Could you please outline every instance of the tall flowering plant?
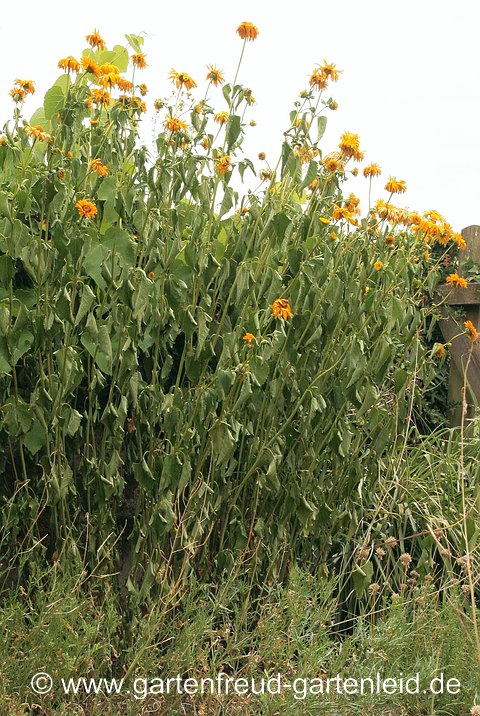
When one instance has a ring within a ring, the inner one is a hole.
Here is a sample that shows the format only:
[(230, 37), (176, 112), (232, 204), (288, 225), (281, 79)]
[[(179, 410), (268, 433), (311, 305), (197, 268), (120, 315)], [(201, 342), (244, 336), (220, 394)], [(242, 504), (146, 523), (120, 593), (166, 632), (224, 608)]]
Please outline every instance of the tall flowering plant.
[[(171, 93), (150, 103), (142, 72), (148, 64), (141, 37), (130, 35), (111, 50), (96, 29), (81, 54), (60, 59), (61, 74), (30, 121), (24, 119), (24, 101), (36, 90), (34, 81), (17, 79), (11, 91), (15, 114), (0, 140), (0, 341), (2, 541), (14, 570), (19, 543), (31, 563), (88, 561), (90, 570), (119, 573), (139, 602), (196, 568), (221, 573), (243, 558), (260, 574), (282, 574), (292, 559), (318, 564), (351, 534), (365, 495), (374, 492), (384, 464), (413, 429), (446, 348), (431, 350), (425, 339), (436, 313), (428, 301), (462, 240), (438, 212), (415, 213), (393, 203), (407, 188), (403, 179), (388, 178), (384, 198), (362, 215), (359, 199), (342, 188), (347, 176), (356, 176), (365, 156), (358, 134), (345, 131), (332, 152), (321, 145), (328, 113), (338, 107), (325, 93), (341, 76), (335, 65), (326, 61), (314, 69), (292, 112), (278, 163), (270, 166), (262, 152), (257, 163), (242, 155), (242, 142), (255, 100), (251, 88), (232, 82), (214, 64), (206, 68), (206, 90), (197, 97), (197, 82), (183, 68), (170, 70)], [(154, 157), (139, 141), (139, 126), (150, 107), (157, 131)], [(234, 180), (249, 172), (258, 178), (258, 189), (241, 198)], [(243, 53), (260, 32), (251, 22), (238, 25)], [(358, 181), (378, 181), (380, 166), (366, 162)], [(452, 269), (448, 281), (459, 284)]]

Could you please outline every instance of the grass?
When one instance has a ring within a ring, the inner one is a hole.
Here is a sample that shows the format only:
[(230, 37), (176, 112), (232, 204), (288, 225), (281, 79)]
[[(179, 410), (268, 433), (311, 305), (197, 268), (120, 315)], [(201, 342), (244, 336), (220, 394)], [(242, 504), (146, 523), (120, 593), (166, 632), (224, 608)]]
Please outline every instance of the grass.
[[(121, 611), (116, 592), (105, 583), (80, 587), (69, 578), (51, 574), (40, 590), (38, 584), (21, 591), (0, 610), (0, 626), (2, 630), (0, 696), (1, 713), (23, 716), (29, 714), (94, 716), (165, 714), (265, 714), (356, 714), (422, 716), (433, 715), (458, 716), (472, 705), (480, 685), (475, 650), (469, 646), (453, 605), (462, 610), (463, 594), (458, 587), (442, 598), (427, 584), (413, 602), (400, 597), (385, 599), (377, 614), (357, 619), (352, 632), (339, 634), (333, 619), (337, 603), (335, 581), (318, 578), (294, 568), (285, 584), (266, 587), (262, 595), (250, 595), (248, 583), (237, 578), (227, 586), (191, 582), (186, 586), (182, 605), (169, 610), (162, 604), (138, 620), (128, 643), (123, 636)], [(305, 694), (306, 683), (318, 688), (320, 678), (376, 679), (377, 671), (382, 677), (417, 677), (422, 691), (433, 678), (458, 679), (462, 685), (458, 694), (370, 694), (367, 681), (366, 695)], [(270, 681), (271, 691), (277, 691), (276, 674), (293, 686), (273, 695), (158, 695), (159, 678), (216, 678), (220, 671), (233, 678), (254, 679), (258, 691), (261, 677)], [(64, 695), (59, 679), (124, 678), (131, 695)], [(34, 696), (29, 684), (32, 675), (40, 671), (50, 672), (56, 686), (48, 696)]]

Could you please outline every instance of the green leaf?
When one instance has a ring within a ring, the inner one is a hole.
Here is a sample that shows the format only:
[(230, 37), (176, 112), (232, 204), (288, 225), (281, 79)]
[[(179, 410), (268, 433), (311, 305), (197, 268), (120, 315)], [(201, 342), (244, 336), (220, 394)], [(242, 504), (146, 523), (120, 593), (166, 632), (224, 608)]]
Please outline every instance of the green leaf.
[(144, 458), (140, 463), (134, 463), (132, 466), (134, 476), (137, 481), (149, 494), (153, 493), (153, 489), (155, 485), (155, 479)]
[(55, 82), (53, 86), (56, 87), (60, 87), (64, 94), (66, 95), (72, 83), (69, 74), (65, 73), (60, 76)]
[(83, 266), (88, 276), (90, 276), (100, 288), (105, 289), (107, 285), (105, 280), (102, 275), (102, 269), (103, 263), (108, 253), (108, 248), (102, 244), (94, 244), (87, 252), (83, 261)]
[(319, 142), (323, 135), (326, 129), (327, 121), (327, 117), (324, 115), (320, 115), (317, 120), (318, 124), (317, 135), (317, 140), (315, 141)]
[(236, 115), (231, 115), (228, 120), (227, 131), (227, 153), (229, 152), (237, 140), (240, 134), (241, 130), (241, 124), (240, 117)]
[(275, 215), (273, 222), (273, 227), (276, 234), (279, 240), (283, 240), (285, 233), (286, 229), (290, 223), (290, 219), (288, 217), (285, 213), (281, 212), (281, 213)]
[(117, 186), (115, 177), (111, 176), (104, 178), (101, 182), (99, 187), (97, 191), (97, 198), (103, 201), (112, 200), (116, 199)]
[(44, 107), (37, 109), (31, 117), (30, 120), (30, 125), (33, 126), (40, 125), (45, 131), (49, 131), (51, 128), (51, 123), (46, 117)]
[(113, 49), (113, 56), (112, 63), (119, 68), (120, 72), (126, 72), (128, 67), (129, 61), (129, 55), (127, 49), (123, 46), (119, 45), (115, 45)]
[(61, 87), (53, 85), (46, 93), (44, 99), (44, 110), (46, 119), (50, 120), (55, 117), (64, 106), (65, 102), (65, 95)]
[(34, 418), (33, 424), (31, 428), (23, 437), (23, 443), (32, 455), (35, 455), (40, 449), (46, 445), (46, 435), (45, 430), (37, 418)]
[(77, 326), (88, 312), (96, 299), (95, 295), (91, 289), (88, 284), (84, 284), (83, 287), (80, 305), (75, 318), (74, 325)]
[(318, 164), (315, 160), (311, 160), (305, 177), (299, 187), (300, 192), (306, 187), (316, 178), (318, 171)]
[(113, 252), (121, 258), (121, 261), (124, 266), (131, 267), (134, 265), (135, 255), (135, 246), (131, 239), (127, 231), (124, 230), (117, 227), (111, 227), (106, 231), (104, 244)]
[(225, 189), (224, 196), (222, 200), (219, 212), (218, 218), (220, 218), (226, 214), (233, 206), (233, 200), (234, 194), (233, 189), (227, 186)]
[(142, 52), (142, 46), (144, 42), (144, 38), (140, 36), (132, 34), (125, 34), (125, 38), (130, 45), (136, 53)]
[(361, 565), (358, 565), (353, 573), (353, 582), (356, 594), (360, 598), (366, 591), (371, 582), (372, 577), (374, 571), (373, 564), (369, 561)]

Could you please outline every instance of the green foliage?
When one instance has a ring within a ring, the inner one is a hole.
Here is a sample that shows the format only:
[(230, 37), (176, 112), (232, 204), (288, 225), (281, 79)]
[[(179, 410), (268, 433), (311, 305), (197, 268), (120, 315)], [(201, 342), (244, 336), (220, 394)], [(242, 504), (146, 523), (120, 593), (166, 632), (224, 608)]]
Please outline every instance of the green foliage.
[[(211, 127), (214, 110), (207, 102), (187, 108), (184, 92), (185, 76), (173, 77), (180, 91), (156, 107), (167, 115), (152, 158), (137, 139), (144, 101), (133, 93), (114, 96), (125, 79), (100, 63), (116, 63), (119, 73), (127, 69), (127, 49), (85, 51), (93, 70), (65, 73), (45, 95), (43, 129), (23, 123), (17, 107), (14, 127), (0, 143), (0, 393), (2, 543), (6, 556), (6, 580), (16, 578), (27, 560), (36, 570), (58, 558), (76, 566), (82, 554), (89, 568), (108, 573), (119, 571), (133, 606), (143, 604), (191, 572), (224, 575), (241, 556), (259, 580), (284, 577), (293, 562), (321, 565), (361, 527), (358, 494), (375, 494), (386, 458), (408, 439), (438, 367), (425, 339), (436, 314), (426, 299), (433, 294), (441, 265), (425, 256), (426, 236), (371, 212), (360, 220), (355, 197), (343, 197), (341, 186), (350, 154), (341, 151), (338, 171), (330, 171), (317, 144), (326, 126), (315, 88), (301, 96), (285, 138), (281, 169), (271, 170), (267, 189), (249, 194), (241, 204), (230, 182), (232, 171), (255, 167), (240, 152), (252, 93), (236, 84), (223, 86), (229, 119), (214, 137)], [(141, 53), (142, 38), (128, 35), (130, 47)], [(354, 581), (359, 595), (367, 573)], [(310, 125), (318, 127), (318, 140), (310, 139)]]
[[(461, 607), (462, 596), (453, 587), (448, 604), (440, 603), (431, 588), (425, 586), (416, 605), (398, 596), (379, 616), (374, 630), (366, 620), (359, 620), (351, 634), (332, 639), (331, 617), (335, 608), (335, 584), (294, 568), (283, 585), (275, 584), (254, 598), (246, 580), (236, 577), (225, 581), (221, 588), (191, 579), (185, 583), (181, 604), (167, 600), (144, 614), (128, 643), (122, 634), (120, 605), (114, 591), (94, 583), (83, 575), (74, 580), (53, 572), (43, 582), (42, 592), (31, 582), (26, 590), (0, 608), (0, 625), (2, 630), (0, 692), (1, 713), (27, 714), (34, 703), (49, 716), (101, 714), (140, 716), (155, 712), (173, 714), (204, 712), (272, 716), (277, 713), (309, 714), (360, 714), (413, 716), (430, 712), (443, 716), (467, 712), (474, 701), (479, 684), (475, 653), (465, 646), (465, 634), (451, 605)], [(296, 685), (275, 695), (257, 693), (243, 696), (233, 693), (194, 695), (148, 695), (148, 690), (157, 678), (216, 678), (219, 672), (255, 682), (257, 692), (262, 681), (281, 674), (283, 682)], [(350, 696), (331, 694), (301, 696), (310, 679), (336, 677), (376, 680), (377, 671), (384, 677), (418, 677), (421, 694), (384, 693)], [(79, 678), (125, 681), (120, 694), (86, 693), (81, 687), (77, 695), (63, 693), (60, 680), (77, 682)], [(431, 695), (422, 690), (443, 673), (446, 679), (457, 678), (461, 684), (460, 693)], [(32, 695), (29, 681), (40, 668), (52, 676), (54, 687), (47, 695)]]

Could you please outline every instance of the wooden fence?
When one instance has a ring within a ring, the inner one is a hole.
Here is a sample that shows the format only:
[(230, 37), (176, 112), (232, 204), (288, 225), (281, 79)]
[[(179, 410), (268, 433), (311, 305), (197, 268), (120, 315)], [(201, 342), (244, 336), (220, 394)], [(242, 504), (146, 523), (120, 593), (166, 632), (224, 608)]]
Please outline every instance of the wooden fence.
[[(474, 404), (480, 404), (480, 342), (473, 345), (465, 331), (464, 320), (470, 320), (480, 333), (480, 284), (470, 284), (465, 288), (453, 288), (446, 284), (439, 287), (439, 296), (443, 301), (440, 309), (442, 316), (440, 326), (445, 342), (450, 344), (451, 361), (450, 368), (448, 397), (450, 406), (449, 413), (449, 422), (452, 427), (461, 425), (465, 374), (467, 382), (467, 421), (471, 418)], [(462, 230), (462, 235), (466, 243), (466, 249), (461, 252), (458, 274), (461, 275), (466, 262), (471, 260), (480, 265), (480, 226), (472, 225)], [(462, 309), (460, 315), (456, 316), (449, 306)]]

